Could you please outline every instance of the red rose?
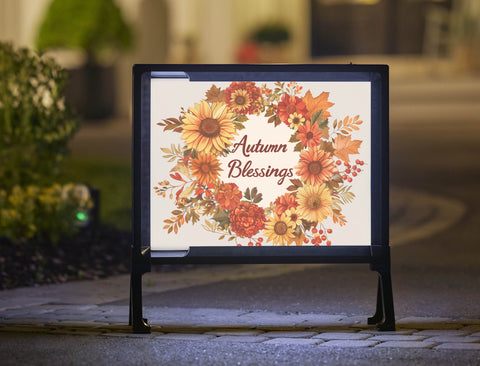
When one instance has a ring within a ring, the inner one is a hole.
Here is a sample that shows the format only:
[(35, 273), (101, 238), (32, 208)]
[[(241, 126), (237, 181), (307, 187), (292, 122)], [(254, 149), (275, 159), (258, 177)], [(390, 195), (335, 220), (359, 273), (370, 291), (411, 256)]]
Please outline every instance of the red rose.
[(251, 204), (247, 202), (240, 202), (236, 208), (229, 214), (229, 216), (231, 223), (231, 228), (238, 236), (242, 237), (246, 237), (250, 238), (255, 235), (261, 230), (264, 229), (266, 219), (265, 214), (263, 209), (255, 204)]
[(226, 210), (232, 210), (239, 204), (242, 197), (242, 192), (238, 188), (238, 186), (234, 183), (225, 183), (220, 186), (217, 191), (215, 195), (215, 199), (218, 203), (221, 209)]

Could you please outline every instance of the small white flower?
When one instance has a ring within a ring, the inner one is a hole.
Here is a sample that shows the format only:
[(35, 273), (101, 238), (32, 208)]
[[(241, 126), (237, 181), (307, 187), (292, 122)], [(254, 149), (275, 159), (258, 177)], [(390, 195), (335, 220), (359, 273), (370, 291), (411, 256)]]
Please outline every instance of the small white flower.
[(43, 106), (48, 109), (49, 108), (52, 106), (53, 102), (53, 100), (50, 91), (47, 90), (43, 95), (42, 102)]

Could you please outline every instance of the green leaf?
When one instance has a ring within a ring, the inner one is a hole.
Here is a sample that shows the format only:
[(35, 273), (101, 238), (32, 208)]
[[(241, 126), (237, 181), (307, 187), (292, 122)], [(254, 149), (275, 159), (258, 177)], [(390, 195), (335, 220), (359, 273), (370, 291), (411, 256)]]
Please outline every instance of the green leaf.
[(236, 117), (235, 120), (239, 122), (244, 122), (248, 121), (248, 117), (245, 115), (240, 115)]
[(318, 123), (320, 129), (324, 129), (324, 128), (328, 127), (328, 119), (321, 119), (323, 120), (319, 120)]
[(234, 122), (234, 126), (237, 130), (241, 130), (245, 129), (245, 127), (242, 123), (236, 122)]
[(313, 124), (320, 120), (323, 112), (323, 110), (320, 110), (318, 111), (314, 113), (313, 112), (312, 118), (312, 122)]
[(225, 228), (230, 224), (230, 220), (228, 216), (228, 214), (225, 210), (219, 209), (219, 210), (213, 217), (214, 220), (218, 223), (220, 227)]
[(300, 141), (295, 147), (294, 150), (295, 152), (299, 152), (303, 150), (303, 147)]
[(294, 143), (298, 142), (297, 135), (297, 133), (293, 133), (295, 134), (292, 134), (289, 140), (289, 142)]

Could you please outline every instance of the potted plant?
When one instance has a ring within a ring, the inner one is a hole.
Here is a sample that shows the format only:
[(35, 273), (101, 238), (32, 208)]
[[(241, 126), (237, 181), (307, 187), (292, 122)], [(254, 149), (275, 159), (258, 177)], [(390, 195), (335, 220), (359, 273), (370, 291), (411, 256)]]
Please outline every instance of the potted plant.
[(252, 41), (258, 46), (260, 61), (263, 62), (287, 62), (287, 46), (291, 36), (289, 28), (281, 22), (270, 22), (270, 23), (266, 23), (253, 30), (251, 37)]
[(39, 50), (52, 50), (59, 49), (82, 50), (85, 60), (82, 67), (70, 70), (70, 81), (66, 91), (67, 98), (78, 112), (86, 118), (103, 118), (112, 115), (114, 108), (114, 82), (112, 61), (114, 54), (118, 51), (125, 50), (131, 47), (133, 38), (131, 29), (124, 19), (120, 8), (115, 4), (114, 0), (53, 0), (39, 29), (36, 45)]

